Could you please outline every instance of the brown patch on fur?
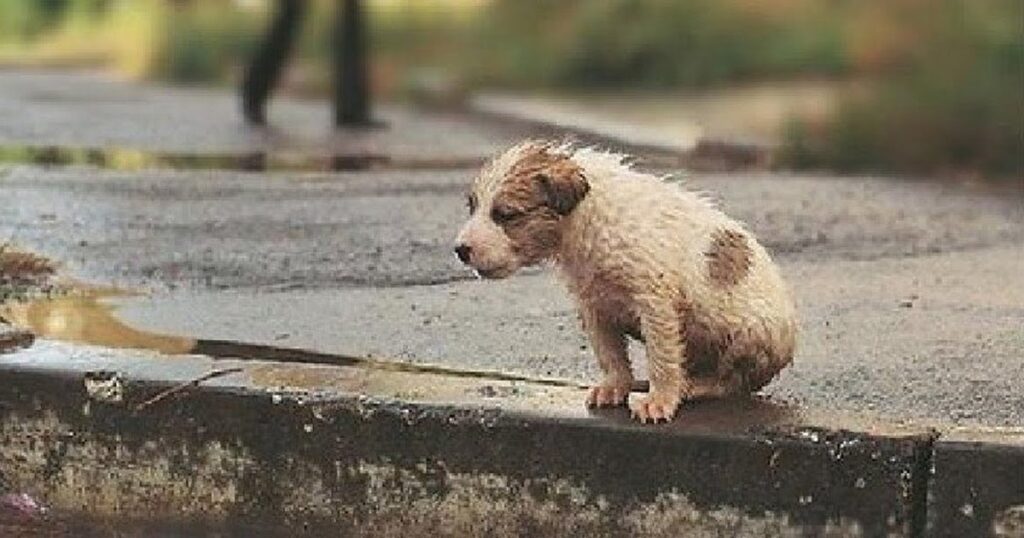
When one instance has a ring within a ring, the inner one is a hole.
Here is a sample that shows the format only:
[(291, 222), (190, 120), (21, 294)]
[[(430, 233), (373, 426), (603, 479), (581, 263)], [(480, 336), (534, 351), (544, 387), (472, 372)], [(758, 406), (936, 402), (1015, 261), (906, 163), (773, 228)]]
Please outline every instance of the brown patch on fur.
[(536, 210), (523, 216), (502, 224), (502, 227), (509, 239), (512, 251), (526, 264), (533, 263), (549, 257), (555, 253), (559, 246), (561, 237), (558, 227), (559, 217), (548, 208)]
[(569, 213), (585, 195), (589, 188), (582, 174), (582, 169), (566, 156), (548, 152), (546, 147), (540, 146), (531, 150), (512, 167), (497, 192), (491, 206), (491, 217), (504, 231), (509, 238), (514, 252), (526, 263), (532, 263), (548, 257), (554, 253), (560, 242), (560, 232), (557, 225), (561, 217)]
[(538, 146), (531, 149), (512, 166), (504, 183), (525, 183), (538, 190), (543, 199), (543, 203), (560, 215), (567, 215), (582, 200), (589, 190), (582, 168), (565, 155), (550, 152), (546, 146)]
[(709, 276), (713, 282), (723, 287), (735, 285), (743, 279), (749, 271), (752, 261), (752, 253), (746, 238), (742, 233), (725, 229), (720, 229), (713, 234), (710, 248), (706, 253)]

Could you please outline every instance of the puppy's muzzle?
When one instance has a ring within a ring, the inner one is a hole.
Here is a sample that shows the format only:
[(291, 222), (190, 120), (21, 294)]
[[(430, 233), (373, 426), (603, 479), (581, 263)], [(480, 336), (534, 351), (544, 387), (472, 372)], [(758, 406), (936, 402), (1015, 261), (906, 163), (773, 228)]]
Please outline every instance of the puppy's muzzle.
[(466, 264), (470, 264), (471, 246), (463, 244), (458, 244), (454, 249), (455, 254), (462, 263)]

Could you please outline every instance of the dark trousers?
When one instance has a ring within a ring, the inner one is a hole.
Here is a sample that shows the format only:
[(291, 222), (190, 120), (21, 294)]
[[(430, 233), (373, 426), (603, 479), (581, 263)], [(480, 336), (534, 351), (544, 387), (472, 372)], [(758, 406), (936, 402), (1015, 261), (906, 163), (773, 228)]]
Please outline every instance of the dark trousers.
[[(370, 121), (366, 57), (366, 36), (362, 6), (359, 0), (341, 0), (337, 9), (332, 43), (334, 82), (334, 122), (336, 126), (349, 126), (368, 125)], [(266, 124), (266, 103), (278, 82), (289, 55), (292, 51), (302, 22), (308, 10), (307, 0), (278, 0), (276, 13), (266, 35), (248, 66), (243, 81), (241, 92), (243, 114), (247, 122), (258, 125)]]

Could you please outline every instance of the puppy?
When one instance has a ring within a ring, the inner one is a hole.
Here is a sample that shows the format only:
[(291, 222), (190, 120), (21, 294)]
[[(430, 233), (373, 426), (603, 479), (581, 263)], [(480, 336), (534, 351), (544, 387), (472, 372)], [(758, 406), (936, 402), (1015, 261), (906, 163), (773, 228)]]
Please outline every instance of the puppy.
[(795, 306), (788, 289), (766, 251), (742, 225), (723, 214), (704, 198), (655, 176), (634, 170), (620, 155), (553, 142), (526, 141), (493, 159), (476, 178), (468, 198), (470, 217), (456, 237), (456, 256), (484, 278), (505, 278), (522, 267), (553, 260), (577, 303), (581, 319), (603, 374), (602, 382), (590, 389), (586, 403), (593, 408), (625, 405), (633, 382), (627, 346), (629, 337), (645, 343), (651, 392), (630, 403), (631, 412), (640, 422), (671, 420), (682, 400), (725, 397), (759, 390), (793, 359), (796, 334)]

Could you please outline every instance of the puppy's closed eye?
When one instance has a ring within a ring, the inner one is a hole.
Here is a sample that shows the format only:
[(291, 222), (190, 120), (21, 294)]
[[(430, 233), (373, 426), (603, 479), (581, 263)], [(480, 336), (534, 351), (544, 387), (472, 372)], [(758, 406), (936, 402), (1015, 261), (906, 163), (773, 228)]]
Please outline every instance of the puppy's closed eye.
[(471, 215), (476, 212), (477, 204), (476, 195), (472, 194), (467, 194), (466, 199), (466, 204), (470, 214)]
[(495, 223), (502, 224), (510, 222), (519, 218), (527, 214), (524, 211), (504, 206), (493, 206), (490, 216)]

